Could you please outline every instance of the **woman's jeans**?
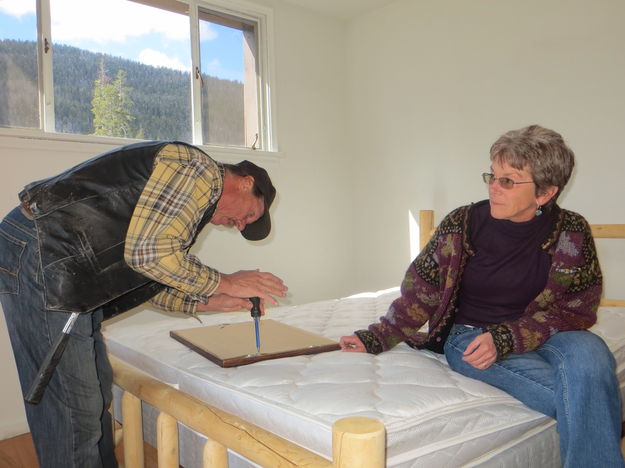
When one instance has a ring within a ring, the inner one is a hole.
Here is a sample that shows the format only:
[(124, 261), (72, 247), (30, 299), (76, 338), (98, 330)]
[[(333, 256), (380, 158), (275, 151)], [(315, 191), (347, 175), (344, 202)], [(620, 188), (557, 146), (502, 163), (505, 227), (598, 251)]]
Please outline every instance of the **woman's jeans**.
[[(113, 449), (111, 419), (108, 410), (112, 397), (112, 371), (107, 358), (100, 328), (103, 314), (99, 311), (80, 315), (73, 328), (64, 353), (39, 404), (25, 404), (27, 417), (41, 467), (75, 468), (117, 467)], [(44, 289), (40, 267), (37, 234), (33, 223), (16, 207), (0, 224), (0, 297), (16, 362), (23, 394), (27, 393), (41, 363), (68, 319), (69, 313), (46, 310), (44, 303)]]
[(455, 324), (445, 345), (445, 354), (450, 367), (463, 375), (483, 381), (505, 391), (531, 408), (557, 420), (562, 464), (566, 467), (601, 468), (625, 466), (620, 449), (621, 419), (621, 408), (618, 382), (616, 378), (614, 357), (601, 338), (589, 331), (573, 331), (556, 333), (544, 344), (534, 351), (521, 354), (511, 354), (484, 370), (476, 369), (462, 360), (462, 354), (470, 342), (483, 333), (482, 329)]

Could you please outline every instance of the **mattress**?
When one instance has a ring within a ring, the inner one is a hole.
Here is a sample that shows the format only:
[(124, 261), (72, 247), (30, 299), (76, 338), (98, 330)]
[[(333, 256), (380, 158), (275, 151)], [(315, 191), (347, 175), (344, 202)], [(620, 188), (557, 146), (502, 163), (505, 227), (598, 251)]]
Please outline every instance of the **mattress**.
[[(349, 416), (364, 416), (378, 419), (385, 425), (387, 436), (387, 467), (433, 466), (442, 467), (473, 466), (530, 466), (560, 466), (558, 440), (554, 420), (532, 410), (500, 390), (451, 371), (443, 356), (429, 351), (417, 351), (404, 344), (380, 355), (334, 352), (272, 360), (234, 368), (222, 368), (169, 337), (170, 330), (252, 320), (246, 312), (202, 315), (202, 324), (192, 318), (180, 318), (145, 309), (127, 321), (121, 320), (104, 326), (104, 335), (111, 355), (201, 400), (249, 421), (326, 458), (331, 459), (332, 424), (337, 420)], [(336, 340), (366, 326), (385, 313), (390, 303), (400, 292), (396, 288), (339, 299), (268, 310), (266, 317)], [(625, 308), (600, 308), (598, 324), (591, 330), (603, 337), (617, 358), (619, 381), (625, 383)], [(181, 442), (182, 464), (189, 468), (194, 467), (193, 441)]]

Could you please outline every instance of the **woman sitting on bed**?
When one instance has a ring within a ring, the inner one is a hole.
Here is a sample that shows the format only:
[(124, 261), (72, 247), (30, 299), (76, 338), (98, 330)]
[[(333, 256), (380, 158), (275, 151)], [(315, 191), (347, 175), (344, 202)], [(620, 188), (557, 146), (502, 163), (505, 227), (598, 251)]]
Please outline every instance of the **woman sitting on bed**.
[[(589, 225), (581, 215), (559, 208), (555, 201), (569, 180), (574, 164), (574, 155), (557, 132), (534, 125), (504, 134), (491, 146), (491, 171), (482, 175), (489, 188), (489, 200), (458, 208), (443, 219), (428, 245), (410, 265), (401, 287), (401, 296), (392, 303), (386, 315), (366, 329), (340, 339), (344, 351), (381, 353), (403, 341), (415, 348), (424, 348), (444, 353), (451, 368), (460, 373), (500, 388), (532, 408), (557, 420), (563, 466), (625, 467), (620, 450), (621, 406), (614, 357), (600, 337), (585, 330), (594, 325), (602, 287), (602, 277)], [(430, 325), (426, 334), (418, 331), (427, 321)]]

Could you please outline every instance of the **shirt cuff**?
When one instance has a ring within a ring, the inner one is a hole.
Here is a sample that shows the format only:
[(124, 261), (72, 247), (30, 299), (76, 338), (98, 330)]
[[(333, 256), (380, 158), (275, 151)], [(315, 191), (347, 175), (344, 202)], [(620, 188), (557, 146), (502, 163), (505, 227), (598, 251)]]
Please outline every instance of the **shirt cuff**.
[(378, 354), (382, 352), (383, 348), (382, 343), (378, 339), (376, 335), (371, 332), (367, 330), (359, 330), (355, 332), (358, 337), (365, 347), (368, 353), (374, 354)]
[(197, 317), (196, 306), (197, 308), (197, 301), (188, 296), (183, 293), (172, 288), (167, 288), (152, 298), (149, 302), (153, 305), (168, 312), (181, 313), (195, 317)]
[(498, 359), (502, 359), (513, 351), (514, 347), (513, 338), (511, 331), (506, 325), (499, 324), (487, 326), (486, 329), (492, 335), (497, 354)]

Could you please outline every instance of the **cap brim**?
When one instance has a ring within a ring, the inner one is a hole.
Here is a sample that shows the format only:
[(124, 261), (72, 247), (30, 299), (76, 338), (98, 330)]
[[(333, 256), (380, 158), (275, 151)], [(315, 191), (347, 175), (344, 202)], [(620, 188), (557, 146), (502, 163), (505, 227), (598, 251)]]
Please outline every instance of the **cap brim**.
[(275, 197), (276, 191), (272, 183), (266, 170), (249, 161), (245, 160), (236, 165), (241, 168), (249, 175), (254, 178), (255, 187), (260, 191), (264, 199), (264, 214), (256, 221), (246, 226), (241, 232), (245, 239), (254, 241), (261, 240), (267, 237), (271, 230), (271, 223), (269, 210)]
[(264, 215), (253, 223), (246, 226), (241, 232), (242, 236), (246, 239), (252, 241), (256, 241), (264, 239), (268, 236), (271, 230), (271, 222), (268, 209), (266, 206)]

